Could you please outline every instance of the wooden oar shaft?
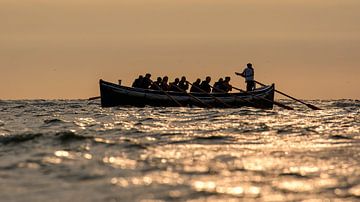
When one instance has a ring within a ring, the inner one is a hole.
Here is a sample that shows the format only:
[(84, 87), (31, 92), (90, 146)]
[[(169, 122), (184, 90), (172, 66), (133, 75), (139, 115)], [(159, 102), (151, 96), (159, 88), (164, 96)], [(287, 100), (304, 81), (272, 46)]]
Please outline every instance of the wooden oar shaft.
[[(321, 109), (315, 106), (304, 102), (298, 99), (284, 93), (275, 89), (275, 93), (276, 92), (284, 96), (299, 102), (313, 109), (317, 110)], [(254, 80), (254, 82), (259, 84), (260, 85), (264, 86), (266, 85), (262, 83)]]
[[(294, 100), (301, 103), (314, 110), (321, 110), (320, 108), (308, 103), (306, 103), (298, 99), (284, 93), (275, 89), (275, 93), (276, 92), (284, 96)], [(267, 86), (266, 85), (262, 83), (255, 80), (252, 80), (256, 83), (263, 86)], [(236, 72), (235, 72), (236, 75), (244, 77), (245, 76), (240, 73)]]
[(181, 103), (179, 102), (174, 98), (170, 95), (164, 90), (154, 82), (150, 80), (151, 83), (153, 84), (161, 91), (167, 96), (174, 102), (178, 105), (178, 106), (183, 107)]
[(227, 107), (232, 107), (221, 100), (212, 95), (204, 90), (196, 86), (195, 86), (189, 82), (187, 80), (186, 82), (197, 89), (213, 98), (213, 99)]
[(88, 98), (89, 101), (101, 98), (101, 96), (98, 96), (94, 97)]
[[(239, 97), (235, 95), (233, 95), (229, 93), (229, 94), (230, 95), (236, 99), (238, 99), (246, 102), (252, 105), (253, 105), (255, 104), (245, 99)], [(227, 92), (223, 90), (210, 85), (211, 88), (215, 89), (224, 93), (228, 93), (229, 92)], [(237, 90), (241, 90), (242, 89), (237, 89), (236, 87), (232, 87)]]
[(203, 105), (209, 108), (213, 107), (212, 106), (208, 104), (203, 102), (203, 101), (196, 97), (186, 92), (187, 91), (182, 89), (176, 85), (172, 85), (174, 86), (179, 90), (184, 93), (191, 97), (192, 98), (196, 100)]
[[(279, 102), (270, 100), (266, 98), (264, 98), (260, 96), (254, 96), (269, 102), (270, 102), (280, 107), (290, 110), (295, 110), (292, 107), (285, 105)], [(239, 91), (244, 93), (247, 94), (251, 95), (251, 94), (239, 88), (233, 86), (234, 89), (239, 90)]]

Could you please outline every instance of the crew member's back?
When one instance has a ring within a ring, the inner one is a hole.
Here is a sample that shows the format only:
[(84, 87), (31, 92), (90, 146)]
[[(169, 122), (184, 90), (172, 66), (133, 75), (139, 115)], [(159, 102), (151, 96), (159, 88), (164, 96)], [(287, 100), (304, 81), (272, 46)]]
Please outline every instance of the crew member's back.
[(142, 75), (138, 75), (140, 76), (136, 79), (134, 81), (132, 85), (132, 87), (141, 88), (142, 87), (143, 79), (144, 79)]
[(201, 80), (199, 78), (191, 85), (190, 92), (201, 92), (200, 84)]
[(187, 81), (185, 76), (182, 76), (182, 77), (178, 85), (180, 89), (182, 89), (184, 91), (188, 90), (189, 86), (189, 85)]
[(208, 75), (205, 80), (201, 83), (200, 88), (204, 91), (208, 93), (212, 92), (211, 91), (210, 83), (211, 79), (210, 75), (209, 77)]
[(142, 88), (147, 89), (150, 87), (151, 83), (152, 83), (150, 77), (151, 79), (151, 74), (147, 73), (143, 79), (142, 86)]

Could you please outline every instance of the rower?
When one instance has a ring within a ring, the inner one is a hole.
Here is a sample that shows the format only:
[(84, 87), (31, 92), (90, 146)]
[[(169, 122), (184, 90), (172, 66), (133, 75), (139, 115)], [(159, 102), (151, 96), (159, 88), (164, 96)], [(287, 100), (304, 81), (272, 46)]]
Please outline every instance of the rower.
[(142, 87), (143, 79), (144, 77), (142, 75), (138, 75), (140, 76), (136, 79), (135, 80), (132, 85), (132, 87), (141, 88)]
[(222, 84), (221, 89), (226, 92), (232, 91), (232, 85), (229, 83), (231, 78), (228, 76), (227, 76)]
[(163, 89), (161, 90), (168, 91), (170, 87), (168, 83), (168, 76), (164, 76), (162, 80), (161, 86), (159, 86)]
[(189, 85), (186, 80), (186, 77), (184, 76), (182, 76), (180, 81), (178, 85), (178, 87), (184, 91), (188, 90), (189, 86)]
[(201, 83), (200, 88), (206, 92), (209, 93), (211, 92), (211, 88), (210, 84), (211, 78), (210, 76), (207, 76), (205, 80)]
[(161, 77), (157, 77), (157, 81), (153, 82), (150, 88), (150, 89), (157, 90), (161, 90), (159, 89), (160, 87), (162, 82), (162, 78)]
[(218, 81), (214, 83), (214, 88), (212, 90), (213, 93), (220, 92), (221, 92), (221, 90), (223, 87), (223, 82), (224, 82), (223, 78), (219, 78), (219, 80)]
[(238, 75), (245, 77), (245, 81), (247, 85), (247, 91), (253, 91), (255, 88), (254, 74), (254, 70), (251, 63), (248, 63), (246, 68), (244, 69), (242, 73), (235, 73)]
[(144, 78), (141, 86), (142, 88), (147, 89), (150, 87), (151, 83), (151, 79), (149, 78), (151, 78), (151, 74), (149, 73), (147, 73)]
[(178, 89), (179, 81), (180, 81), (179, 78), (175, 78), (174, 82), (170, 83), (170, 86), (169, 91), (176, 91), (174, 92), (181, 91)]
[(200, 89), (200, 84), (201, 80), (199, 78), (193, 83), (192, 84), (190, 91), (191, 92), (202, 92), (198, 89)]

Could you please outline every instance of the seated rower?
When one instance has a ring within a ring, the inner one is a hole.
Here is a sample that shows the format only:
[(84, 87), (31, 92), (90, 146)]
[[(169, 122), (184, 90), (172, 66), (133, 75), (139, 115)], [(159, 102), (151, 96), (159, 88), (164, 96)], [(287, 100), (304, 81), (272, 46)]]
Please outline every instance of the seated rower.
[(180, 80), (178, 79), (180, 78), (175, 78), (174, 82), (170, 83), (169, 91), (181, 92), (180, 91), (178, 85)]
[(208, 75), (205, 80), (201, 83), (200, 88), (204, 91), (208, 93), (212, 92), (211, 91), (210, 83), (211, 79), (210, 75), (209, 77)]
[(214, 83), (214, 88), (212, 90), (213, 93), (217, 92), (221, 92), (219, 93), (223, 92), (221, 91), (223, 87), (223, 82), (224, 82), (223, 78), (219, 78), (219, 80), (218, 81)]
[(162, 80), (161, 86), (160, 86), (162, 90), (167, 91), (168, 91), (170, 87), (168, 83), (168, 77), (166, 76), (164, 76)]
[(152, 82), (150, 78), (151, 78), (151, 74), (147, 73), (143, 79), (142, 86), (141, 87), (145, 89), (148, 89), (150, 86)]
[(230, 82), (230, 77), (228, 76), (226, 77), (225, 78), (225, 79), (222, 85), (222, 88), (221, 89), (226, 92), (232, 91), (232, 85), (228, 82)]
[(150, 89), (157, 90), (161, 90), (158, 88), (162, 88), (160, 87), (162, 82), (162, 78), (161, 77), (157, 77), (157, 81), (153, 82), (150, 88)]
[(184, 91), (188, 90), (189, 86), (189, 85), (186, 80), (186, 77), (184, 76), (183, 75), (178, 85), (180, 89), (182, 89)]
[(191, 92), (201, 92), (200, 84), (201, 80), (198, 78), (192, 85), (190, 91)]
[(140, 76), (136, 79), (135, 80), (132, 85), (132, 87), (141, 88), (142, 87), (143, 77), (142, 75), (138, 75)]

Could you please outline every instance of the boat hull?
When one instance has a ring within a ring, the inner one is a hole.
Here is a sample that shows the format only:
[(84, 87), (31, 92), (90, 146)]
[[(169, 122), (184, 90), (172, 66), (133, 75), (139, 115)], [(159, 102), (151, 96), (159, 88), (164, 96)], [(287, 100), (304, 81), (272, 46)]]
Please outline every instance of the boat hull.
[(157, 90), (134, 88), (119, 85), (102, 80), (100, 80), (101, 106), (103, 107), (126, 106), (144, 107), (144, 106), (167, 107), (180, 107), (179, 102), (182, 106), (194, 107), (192, 106), (200, 107), (204, 107), (233, 108), (243, 107), (246, 106), (265, 109), (273, 109), (274, 92), (275, 88), (274, 84), (256, 90), (248, 93), (211, 93), (211, 95), (204, 93), (188, 93), (167, 91), (166, 93), (162, 91)]

